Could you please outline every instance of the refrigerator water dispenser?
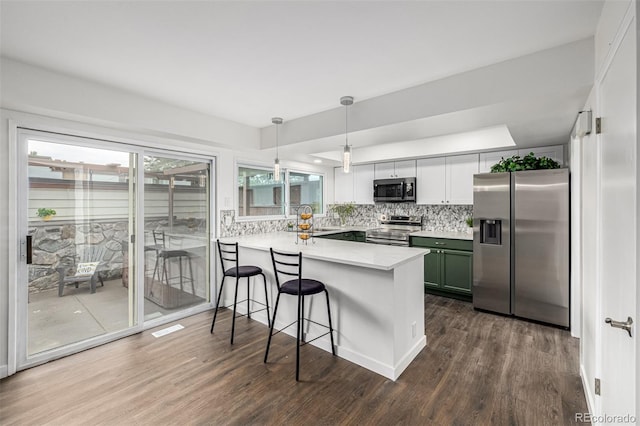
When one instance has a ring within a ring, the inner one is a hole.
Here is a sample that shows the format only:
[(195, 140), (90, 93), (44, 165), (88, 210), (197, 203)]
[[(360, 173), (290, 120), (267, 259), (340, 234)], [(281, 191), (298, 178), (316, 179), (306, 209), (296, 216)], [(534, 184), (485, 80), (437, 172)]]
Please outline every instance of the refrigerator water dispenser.
[(496, 220), (484, 219), (480, 219), (480, 244), (486, 244), (501, 245), (501, 236), (502, 220), (494, 219)]

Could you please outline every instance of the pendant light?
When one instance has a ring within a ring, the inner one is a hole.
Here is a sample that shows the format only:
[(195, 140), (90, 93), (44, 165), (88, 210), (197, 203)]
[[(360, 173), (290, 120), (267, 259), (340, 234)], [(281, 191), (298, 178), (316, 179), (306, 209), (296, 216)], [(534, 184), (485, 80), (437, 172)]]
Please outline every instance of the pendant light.
[(340, 103), (345, 106), (345, 144), (343, 154), (343, 169), (344, 173), (349, 173), (351, 164), (351, 148), (348, 143), (348, 106), (353, 104), (353, 96), (344, 96), (340, 98)]
[(281, 178), (280, 169), (280, 164), (278, 156), (278, 126), (283, 123), (283, 119), (279, 117), (275, 117), (273, 118), (272, 119), (272, 123), (276, 125), (276, 157), (274, 161), (274, 171), (273, 173), (274, 177), (274, 181), (279, 182)]

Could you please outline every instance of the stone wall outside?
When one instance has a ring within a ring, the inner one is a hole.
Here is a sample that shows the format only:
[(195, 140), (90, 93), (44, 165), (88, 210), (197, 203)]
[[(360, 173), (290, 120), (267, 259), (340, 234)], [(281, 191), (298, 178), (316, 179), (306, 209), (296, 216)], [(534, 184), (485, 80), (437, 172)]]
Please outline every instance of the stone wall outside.
[(29, 233), (32, 237), (32, 263), (29, 267), (29, 293), (36, 293), (58, 287), (59, 275), (57, 271), (57, 267), (63, 267), (67, 269), (67, 274), (73, 275), (76, 261), (87, 247), (95, 245), (106, 248), (103, 260), (106, 264), (105, 270), (101, 274), (102, 278), (107, 280), (121, 277), (123, 264), (123, 247), (126, 247), (129, 237), (127, 220), (119, 221), (106, 221), (85, 223), (63, 222), (35, 222), (30, 224)]

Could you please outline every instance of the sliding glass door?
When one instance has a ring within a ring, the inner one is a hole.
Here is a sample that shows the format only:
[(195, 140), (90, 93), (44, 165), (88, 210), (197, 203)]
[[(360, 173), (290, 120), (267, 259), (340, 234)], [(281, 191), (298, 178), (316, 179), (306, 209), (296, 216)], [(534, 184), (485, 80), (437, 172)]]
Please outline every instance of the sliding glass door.
[(135, 145), (29, 130), (19, 130), (18, 140), (21, 163), (18, 189), (20, 249), (15, 315), (16, 327), (15, 349), (16, 367), (20, 369), (91, 347), (210, 307), (211, 265), (211, 228), (213, 159), (176, 154), (166, 151), (150, 151)]
[(17, 295), (23, 302), (24, 353), (27, 359), (37, 357), (42, 354), (136, 326), (136, 285), (130, 267), (135, 256), (134, 247), (130, 237), (135, 231), (136, 189), (136, 153), (123, 150), (96, 148), (96, 142), (73, 137), (24, 132), (21, 141), (27, 148), (27, 178), (26, 205), (24, 221), (27, 235), (26, 282)]
[(211, 161), (163, 155), (144, 155), (144, 275), (145, 321), (202, 304), (209, 301), (210, 249), (210, 187)]

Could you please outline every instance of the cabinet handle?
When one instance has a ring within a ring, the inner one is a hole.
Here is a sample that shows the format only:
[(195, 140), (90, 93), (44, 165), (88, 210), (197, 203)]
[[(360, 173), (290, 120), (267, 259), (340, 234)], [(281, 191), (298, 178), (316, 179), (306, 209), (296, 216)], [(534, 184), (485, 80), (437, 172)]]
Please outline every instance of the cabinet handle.
[(444, 204), (444, 200), (443, 200), (440, 202)]
[(446, 245), (446, 243), (442, 242), (435, 242), (435, 245)]
[(446, 203), (449, 203), (449, 200), (447, 200)]

